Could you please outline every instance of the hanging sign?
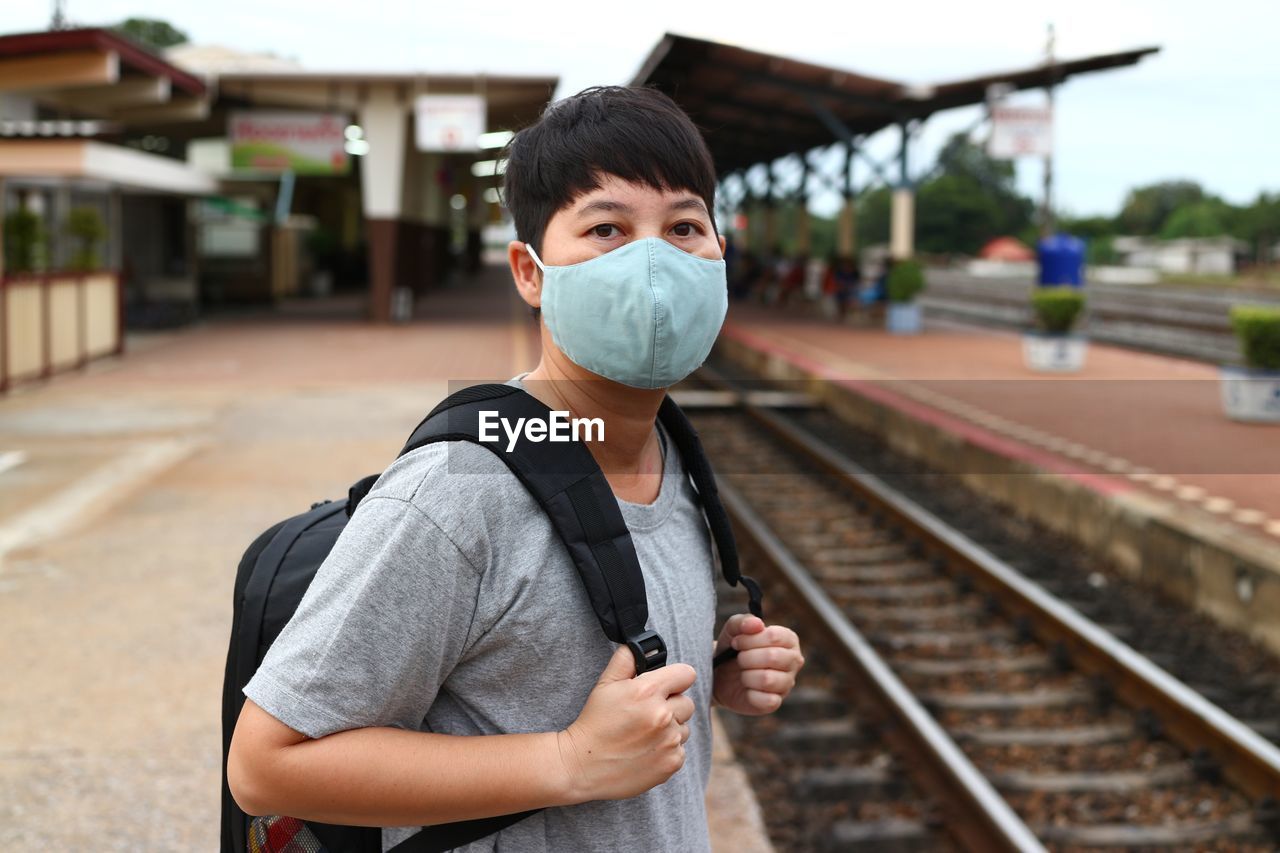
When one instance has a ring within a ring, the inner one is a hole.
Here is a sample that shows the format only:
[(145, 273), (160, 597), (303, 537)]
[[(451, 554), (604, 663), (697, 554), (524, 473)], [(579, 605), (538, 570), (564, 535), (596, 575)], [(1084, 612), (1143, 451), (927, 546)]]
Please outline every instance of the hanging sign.
[(1026, 156), (1047, 157), (1052, 154), (1052, 110), (1047, 106), (1016, 106), (998, 104), (991, 106), (992, 130), (988, 145), (988, 154), (995, 159), (1009, 159)]
[(349, 123), (343, 115), (331, 113), (238, 111), (230, 114), (228, 121), (232, 169), (259, 172), (278, 172), (291, 171), (297, 174), (328, 175), (343, 175), (349, 171), (349, 158), (345, 148), (344, 130)]
[(421, 95), (415, 101), (415, 136), (417, 149), (421, 151), (479, 151), (479, 138), (486, 128), (486, 106), (484, 97), (479, 95)]

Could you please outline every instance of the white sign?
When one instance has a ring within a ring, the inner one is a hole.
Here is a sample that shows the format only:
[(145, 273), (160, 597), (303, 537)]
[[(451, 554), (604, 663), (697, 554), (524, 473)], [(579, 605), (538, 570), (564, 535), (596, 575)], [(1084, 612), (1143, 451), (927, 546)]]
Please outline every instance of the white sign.
[(988, 152), (993, 158), (1008, 159), (1025, 156), (1048, 157), (1052, 152), (1052, 112), (1050, 107), (995, 105), (991, 108), (992, 122), (992, 131), (988, 145)]
[(415, 100), (416, 130), (416, 148), (422, 151), (477, 151), (479, 136), (486, 131), (486, 107), (484, 97), (479, 95), (422, 95)]

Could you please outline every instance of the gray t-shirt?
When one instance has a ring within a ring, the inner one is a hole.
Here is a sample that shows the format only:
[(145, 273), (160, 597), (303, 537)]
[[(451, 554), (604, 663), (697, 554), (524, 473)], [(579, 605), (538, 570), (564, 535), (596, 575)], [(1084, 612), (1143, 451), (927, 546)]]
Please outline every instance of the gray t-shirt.
[[(573, 723), (615, 647), (603, 634), (579, 576), (545, 513), (500, 459), (487, 449), (461, 441), (427, 445), (393, 462), (362, 501), (316, 575), (298, 609), (243, 692), (281, 722), (313, 738), (352, 728), (383, 726), (461, 735), (555, 731)], [(704, 795), (710, 769), (710, 703), (715, 612), (714, 570), (709, 530), (674, 443), (663, 434), (667, 450), (660, 495), (649, 505), (618, 500), (643, 569), (650, 613), (649, 625), (666, 640), (669, 661), (691, 664), (698, 678), (687, 693), (696, 705), (684, 767), (664, 783), (634, 798), (544, 810), (490, 837), (458, 849), (471, 853), (483, 851), (709, 851)], [(383, 828), (383, 850), (412, 835), (417, 828)]]

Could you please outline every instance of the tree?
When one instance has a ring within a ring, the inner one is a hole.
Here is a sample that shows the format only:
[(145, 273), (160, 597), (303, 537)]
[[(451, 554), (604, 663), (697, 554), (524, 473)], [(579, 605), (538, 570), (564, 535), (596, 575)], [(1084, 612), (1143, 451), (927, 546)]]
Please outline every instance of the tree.
[[(916, 244), (924, 252), (974, 254), (988, 241), (997, 236), (1022, 232), (1031, 225), (1034, 204), (1016, 191), (1016, 174), (1012, 162), (992, 159), (981, 147), (974, 144), (963, 134), (955, 134), (940, 150), (932, 176), (917, 188), (916, 215)], [(859, 242), (864, 245), (888, 242), (892, 191), (884, 186), (863, 194), (858, 203)]]
[(1075, 217), (1061, 215), (1057, 217), (1060, 231), (1088, 240), (1093, 240), (1112, 237), (1117, 234), (1116, 220), (1110, 217), (1102, 216)]
[(1138, 235), (1155, 235), (1161, 231), (1170, 215), (1179, 208), (1203, 201), (1207, 197), (1199, 183), (1184, 180), (1169, 180), (1137, 188), (1130, 192), (1117, 219), (1120, 229), (1126, 233)]
[(1280, 192), (1274, 193), (1262, 192), (1252, 204), (1238, 210), (1232, 234), (1250, 243), (1256, 260), (1263, 263), (1276, 260), (1272, 253), (1280, 238)]
[(1176, 207), (1166, 218), (1158, 235), (1164, 239), (1216, 237), (1228, 233), (1233, 211), (1225, 202), (1215, 198), (1207, 198), (1201, 201)]
[(891, 190), (883, 185), (861, 195), (857, 202), (857, 224), (858, 242), (862, 245), (871, 245), (887, 243), (890, 235)]
[(1034, 207), (1032, 202), (1017, 192), (1015, 167), (1011, 161), (994, 159), (964, 134), (955, 134), (940, 150), (935, 171), (939, 174), (918, 187), (917, 218), (917, 242), (921, 250), (928, 252), (974, 254), (993, 237), (1020, 232), (1030, 224)]
[(163, 20), (157, 19), (131, 17), (113, 27), (113, 30), (131, 38), (158, 52), (170, 47), (188, 42), (189, 38), (187, 34)]
[(984, 191), (968, 176), (945, 174), (924, 184), (919, 188), (916, 209), (917, 223), (916, 242), (919, 250), (930, 253), (954, 253), (975, 254), (989, 240), (1007, 232), (1005, 215), (998, 198)]

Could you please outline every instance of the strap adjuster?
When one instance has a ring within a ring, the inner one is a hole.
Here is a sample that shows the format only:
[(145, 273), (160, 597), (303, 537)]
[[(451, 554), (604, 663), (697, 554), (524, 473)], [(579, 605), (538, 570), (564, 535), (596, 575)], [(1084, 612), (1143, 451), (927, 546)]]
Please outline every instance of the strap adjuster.
[(763, 619), (762, 592), (760, 585), (752, 578), (745, 575), (740, 575), (739, 580), (743, 587), (747, 590), (749, 599), (748, 608), (751, 613), (759, 618)]
[[(746, 589), (749, 598), (748, 607), (750, 613), (763, 620), (762, 591), (760, 585), (751, 577), (744, 575), (739, 575), (738, 582)], [(713, 658), (713, 669), (738, 657), (738, 650), (731, 648), (727, 648)]]
[(664, 641), (655, 631), (647, 630), (640, 634), (627, 638), (626, 643), (634, 655), (637, 675), (666, 665), (667, 651)]

